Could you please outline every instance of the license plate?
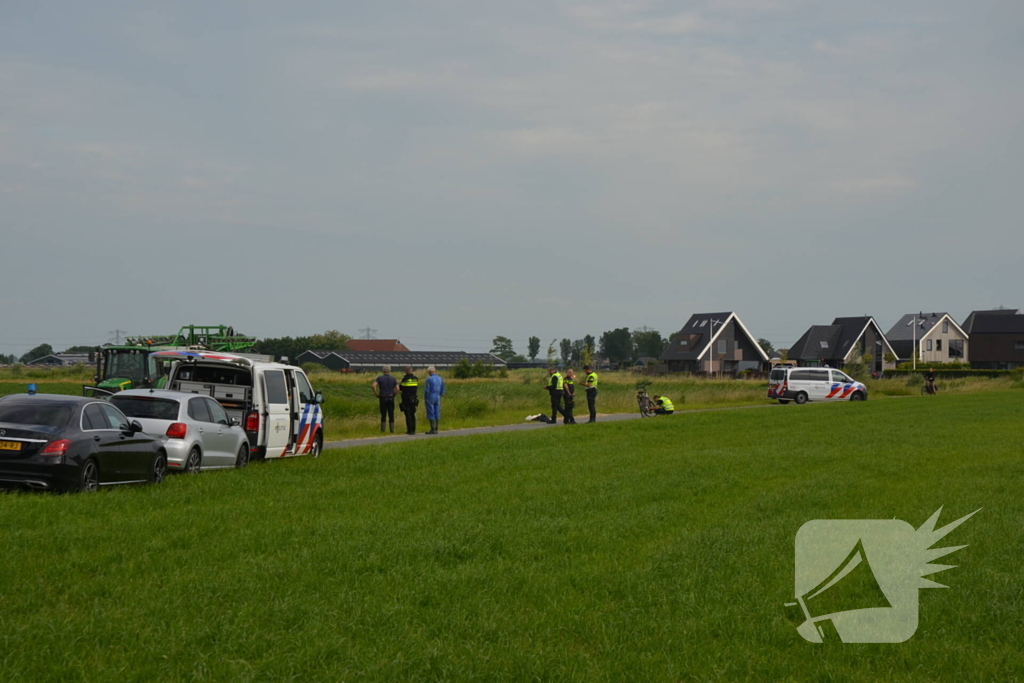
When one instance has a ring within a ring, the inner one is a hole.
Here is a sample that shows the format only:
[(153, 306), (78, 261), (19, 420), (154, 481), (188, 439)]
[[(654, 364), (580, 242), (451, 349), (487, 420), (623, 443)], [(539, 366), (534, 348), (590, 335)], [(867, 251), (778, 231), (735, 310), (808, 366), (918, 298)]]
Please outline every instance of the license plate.
[(22, 446), (21, 442), (0, 441), (0, 450), (16, 451), (20, 451)]

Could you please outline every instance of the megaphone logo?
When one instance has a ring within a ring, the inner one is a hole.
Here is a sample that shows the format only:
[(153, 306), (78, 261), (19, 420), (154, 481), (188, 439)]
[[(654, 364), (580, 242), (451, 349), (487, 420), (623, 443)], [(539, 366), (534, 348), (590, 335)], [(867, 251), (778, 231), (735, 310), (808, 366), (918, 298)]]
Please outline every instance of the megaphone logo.
[(796, 629), (804, 639), (815, 643), (840, 640), (845, 643), (893, 643), (906, 641), (916, 632), (918, 625), (918, 589), (923, 588), (942, 588), (946, 587), (923, 577), (954, 567), (929, 563), (967, 546), (931, 547), (978, 511), (973, 512), (936, 530), (935, 525), (941, 512), (941, 507), (917, 530), (903, 520), (814, 520), (803, 524), (797, 533), (795, 547), (795, 602), (786, 604), (795, 618), (803, 621)]

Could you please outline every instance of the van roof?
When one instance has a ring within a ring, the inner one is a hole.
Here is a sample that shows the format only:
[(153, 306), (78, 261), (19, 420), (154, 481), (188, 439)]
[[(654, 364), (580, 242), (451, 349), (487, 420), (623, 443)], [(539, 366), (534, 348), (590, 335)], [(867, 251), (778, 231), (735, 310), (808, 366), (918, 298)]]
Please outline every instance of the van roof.
[(275, 362), (270, 362), (240, 354), (236, 354), (207, 351), (175, 350), (153, 352), (151, 356), (159, 359), (197, 362), (201, 361), (222, 364), (227, 364), (253, 368), (258, 367), (299, 369), (294, 366)]

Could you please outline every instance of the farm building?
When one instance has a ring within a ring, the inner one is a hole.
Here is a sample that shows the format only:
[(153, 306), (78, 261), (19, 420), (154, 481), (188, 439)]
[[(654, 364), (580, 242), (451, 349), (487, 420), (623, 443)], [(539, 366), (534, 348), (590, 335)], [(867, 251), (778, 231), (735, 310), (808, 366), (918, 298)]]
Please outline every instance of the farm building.
[(905, 314), (888, 332), (886, 336), (899, 360), (906, 361), (912, 360), (916, 351), (918, 363), (968, 362), (968, 335), (947, 313), (941, 312)]
[(29, 366), (39, 366), (62, 367), (84, 364), (95, 364), (95, 354), (91, 353), (58, 353), (45, 356), (26, 363)]
[(884, 369), (893, 369), (896, 363), (884, 361), (886, 353), (896, 354), (883, 332), (872, 317), (868, 316), (835, 318), (831, 325), (812, 325), (788, 351), (788, 360), (797, 361), (799, 366), (806, 367), (827, 366), (840, 369), (847, 363), (859, 360), (866, 354), (873, 356), (870, 372), (880, 372)]
[(733, 373), (747, 369), (760, 370), (768, 360), (768, 357), (735, 312), (693, 314), (680, 331), (672, 335), (670, 343), (660, 358), (670, 371), (687, 372), (718, 372)]
[(351, 339), (346, 342), (347, 349), (350, 351), (360, 351), (402, 352), (409, 352), (410, 350), (397, 339)]
[(493, 368), (506, 367), (506, 362), (489, 353), (410, 351), (401, 352), (369, 351), (316, 351), (310, 350), (298, 355), (297, 362), (301, 364), (312, 363), (320, 364), (335, 370), (347, 370), (355, 372), (378, 372), (383, 365), (389, 365), (397, 371), (407, 366), (418, 368), (433, 366), (439, 370), (446, 369), (459, 364), (464, 359), (472, 365), (478, 362)]

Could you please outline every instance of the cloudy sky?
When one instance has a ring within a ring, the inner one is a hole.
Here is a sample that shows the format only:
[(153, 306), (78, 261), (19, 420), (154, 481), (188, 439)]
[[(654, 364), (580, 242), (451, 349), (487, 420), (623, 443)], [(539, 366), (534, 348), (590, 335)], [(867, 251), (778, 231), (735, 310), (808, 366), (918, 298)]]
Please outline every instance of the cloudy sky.
[(372, 327), (417, 349), (488, 349), (493, 335), (511, 336), (521, 352), (528, 336), (576, 338), (621, 326), (677, 330), (692, 312), (736, 310), (756, 335), (786, 346), (811, 325), (843, 315), (872, 314), (886, 330), (904, 311), (949, 310), (959, 321), (973, 308), (1023, 305), (1021, 198), (1024, 175), (1024, 3), (1014, 1), (809, 2), (794, 0), (563, 2), (559, 0), (392, 2), (7, 2), (0, 9), (0, 352), (20, 353), (45, 340), (55, 347), (105, 342), (111, 329), (140, 334), (170, 333), (184, 323), (226, 323), (259, 337)]

